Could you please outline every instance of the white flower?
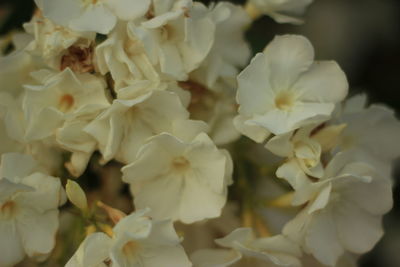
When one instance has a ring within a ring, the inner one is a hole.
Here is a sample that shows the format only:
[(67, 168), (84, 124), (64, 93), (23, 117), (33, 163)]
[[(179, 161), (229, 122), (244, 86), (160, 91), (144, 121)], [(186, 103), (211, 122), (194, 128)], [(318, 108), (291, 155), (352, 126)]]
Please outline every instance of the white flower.
[(245, 31), (251, 20), (242, 7), (226, 2), (220, 2), (215, 5), (212, 5), (209, 14), (208, 14), (215, 24), (216, 28), (213, 45), (207, 57), (198, 69), (190, 74), (191, 78), (203, 84), (212, 90), (217, 81), (221, 79), (231, 85), (236, 86), (235, 79), (238, 73), (238, 68), (243, 67), (249, 61), (251, 52), (249, 44), (245, 40), (244, 35)]
[(65, 163), (65, 166), (73, 176), (78, 177), (83, 173), (92, 154), (97, 148), (97, 142), (91, 135), (84, 131), (85, 127), (96, 118), (96, 117), (103, 109), (92, 105), (92, 108), (88, 108), (83, 111), (72, 114), (66, 119), (62, 126), (55, 131), (55, 136), (57, 143), (57, 145), (66, 150), (72, 152), (70, 159), (70, 161)]
[(297, 190), (294, 200), (294, 204), (303, 204), (308, 202), (307, 206), (292, 220), (285, 225), (283, 233), (290, 238), (299, 242), (306, 252), (310, 253), (323, 264), (334, 266), (341, 255), (346, 251), (358, 254), (371, 250), (383, 234), (381, 222), (382, 215), (389, 211), (392, 205), (391, 183), (388, 179), (380, 177), (371, 166), (354, 160), (355, 156), (350, 153), (338, 153), (329, 163), (325, 170), (325, 174), (321, 181)]
[(96, 148), (96, 141), (82, 129), (104, 109), (110, 105), (105, 94), (105, 84), (103, 80), (91, 74), (75, 74), (68, 68), (59, 73), (46, 70), (40, 70), (33, 73), (32, 74), (40, 84), (35, 84), (25, 85), (27, 90), (24, 95), (22, 107), (24, 113), (23, 117), (26, 124), (23, 129), (23, 140), (27, 143), (40, 142), (46, 140), (54, 146), (62, 148), (72, 152), (71, 162), (67, 163), (67, 167), (74, 176), (78, 176), (83, 172), (92, 153)]
[(114, 27), (118, 20), (133, 20), (144, 16), (148, 10), (150, 4), (150, 0), (70, 0), (66, 1), (62, 0), (35, 0), (36, 3), (43, 12), (44, 16), (55, 22), (55, 23), (69, 28), (75, 31), (88, 32), (92, 31), (107, 35)]
[[(86, 66), (81, 66), (82, 72), (86, 67), (86, 70), (90, 70), (93, 68), (91, 60), (91, 53), (87, 53), (89, 58), (85, 58), (87, 62), (83, 62), (82, 56), (84, 52), (90, 50), (95, 37), (95, 33), (81, 33), (75, 32), (67, 28), (55, 24), (51, 21), (43, 17), (41, 13), (37, 12), (29, 23), (23, 24), (26, 31), (34, 36), (34, 40), (30, 42), (26, 49), (28, 51), (43, 58), (44, 61), (50, 66), (58, 70), (67, 68), (67, 61), (71, 56), (69, 52), (77, 50), (81, 51), (80, 63), (86, 63)], [(78, 69), (77, 65), (74, 69)]]
[(188, 79), (188, 73), (197, 68), (205, 58), (209, 52), (213, 44), (214, 38), (215, 25), (211, 18), (207, 17), (208, 10), (202, 3), (189, 0), (170, 0), (168, 1), (152, 1), (153, 6), (151, 10), (151, 18), (136, 25), (131, 23), (130, 27), (132, 32), (136, 39), (140, 40), (145, 50), (147, 55), (153, 64), (158, 66), (161, 72), (171, 78), (182, 81)]
[(266, 148), (276, 155), (277, 155), (288, 159), (277, 169), (276, 173), (277, 177), (282, 178), (288, 181), (295, 190), (305, 184), (311, 182), (307, 176), (307, 175), (315, 178), (322, 178), (324, 171), (320, 160), (321, 154), (321, 147), (319, 143), (311, 138), (310, 135), (315, 126), (309, 126), (300, 129), (297, 131), (275, 136), (270, 139), (266, 145)]
[(248, 0), (253, 5), (252, 10), (256, 11), (259, 13), (265, 14), (273, 18), (276, 22), (281, 23), (286, 23), (301, 24), (303, 21), (297, 17), (302, 16), (307, 6), (313, 2), (313, 0)]
[[(166, 91), (154, 91), (131, 100), (116, 99), (111, 106), (101, 114), (86, 127), (85, 131), (91, 135), (98, 141), (100, 152), (102, 153), (104, 161), (108, 161), (113, 158), (126, 163), (134, 161), (138, 150), (147, 138), (163, 132), (176, 132), (174, 129), (178, 121), (187, 120), (189, 115), (185, 108), (182, 105), (179, 98), (176, 94)], [(186, 135), (192, 131), (204, 127), (193, 122), (192, 127), (183, 128), (179, 134)]]
[(80, 245), (78, 249), (72, 257), (66, 264), (65, 267), (105, 267), (108, 265), (104, 262), (109, 258), (109, 252), (111, 244), (110, 237), (103, 233), (98, 232), (88, 235)]
[(75, 74), (68, 68), (59, 73), (43, 70), (33, 73), (40, 84), (36, 85), (25, 85), (26, 91), (23, 104), (24, 112), (28, 122), (28, 127), (26, 135), (27, 139), (32, 140), (41, 139), (52, 135), (54, 130), (62, 126), (63, 122), (70, 117), (80, 114), (90, 113), (94, 108), (101, 109), (107, 107), (109, 104), (105, 94), (105, 86), (104, 81), (93, 75), (87, 74)]
[(187, 108), (190, 113), (190, 118), (197, 120), (201, 120), (207, 123), (210, 128), (208, 133), (213, 140), (218, 145), (224, 145), (232, 142), (239, 138), (240, 134), (233, 125), (233, 120), (237, 113), (237, 108), (235, 100), (235, 92), (226, 85), (219, 82), (211, 89), (208, 88), (196, 82), (190, 81), (185, 82), (180, 82), (179, 86), (189, 92), (190, 92), (190, 99), (187, 104)]
[(18, 152), (28, 154), (32, 156), (38, 162), (43, 166), (44, 166), (49, 174), (54, 175), (58, 174), (61, 166), (61, 151), (46, 140), (28, 141), (25, 137), (27, 124), (22, 109), (22, 101), (23, 93), (16, 99), (6, 92), (0, 92), (0, 155), (9, 152)]
[(8, 93), (15, 97), (19, 96), (23, 91), (23, 84), (32, 80), (29, 74), (38, 67), (38, 60), (34, 58), (25, 51), (16, 51), (6, 56), (0, 57), (0, 76), (1, 84), (0, 91)]
[[(236, 119), (236, 123), (242, 132), (252, 138), (247, 132), (252, 130), (245, 128), (257, 126), (264, 129), (264, 137), (270, 132), (277, 135), (289, 132), (310, 123), (323, 121), (329, 118), (334, 108), (335, 104), (344, 99), (347, 93), (348, 87), (346, 77), (337, 64), (331, 61), (314, 62), (314, 52), (311, 44), (305, 37), (292, 35), (277, 36), (265, 49), (264, 53), (257, 54), (252, 60), (250, 64), (238, 77), (238, 91), (237, 100), (240, 105), (239, 115)], [(254, 141), (262, 142), (264, 138), (258, 138)], [(256, 135), (260, 135), (258, 130)]]
[[(194, 254), (191, 258), (199, 262), (204, 262), (208, 258), (213, 261), (217, 260), (218, 256), (227, 257), (219, 259), (221, 266), (227, 266), (231, 263), (238, 260), (243, 256), (247, 260), (254, 260), (250, 266), (266, 266), (270, 267), (285, 266), (301, 266), (299, 258), (302, 254), (300, 248), (294, 243), (282, 235), (278, 235), (270, 237), (256, 238), (250, 228), (238, 228), (223, 238), (217, 239), (214, 241), (220, 246), (233, 249), (233, 250), (240, 255), (235, 257), (235, 253), (228, 254), (228, 251), (222, 252), (208, 250), (210, 251), (201, 251)], [(208, 265), (203, 263), (198, 265), (204, 267), (208, 266), (210, 267), (215, 265)]]
[(180, 239), (177, 235), (170, 221), (155, 221), (146, 216), (147, 210), (139, 210), (126, 217), (119, 221), (113, 229), (114, 236), (111, 238), (102, 233), (95, 233), (88, 236), (79, 247), (77, 251), (67, 264), (66, 267), (91, 267), (108, 266), (103, 262), (111, 259), (111, 266), (116, 267), (123, 267), (134, 266), (151, 267), (168, 266), (179, 267), (192, 266), (180, 244)]
[(40, 172), (40, 168), (31, 156), (14, 153), (3, 154), (1, 159), (0, 176), (0, 249), (2, 252), (0, 259), (0, 266), (12, 266), (22, 260), (25, 255), (42, 259), (50, 253), (55, 244), (55, 235), (58, 228), (58, 207), (64, 200), (62, 187), (59, 179)]
[(232, 172), (229, 153), (218, 150), (206, 134), (201, 133), (191, 141), (184, 142), (169, 134), (161, 134), (149, 140), (147, 144), (140, 149), (137, 156), (137, 160), (122, 169), (124, 181), (130, 184), (134, 197), (135, 207), (151, 207), (150, 215), (156, 218), (168, 218), (174, 220), (179, 220), (185, 223), (191, 223), (205, 219), (219, 217), (222, 209), (225, 204), (227, 195), (227, 187), (231, 182), (231, 176)]
[(119, 93), (119, 89), (130, 86), (136, 90), (142, 90), (148, 88), (148, 90), (154, 90), (162, 87), (159, 74), (146, 54), (143, 44), (141, 42), (136, 36), (132, 29), (134, 23), (122, 23), (121, 21), (109, 35), (107, 39), (96, 47), (96, 64), (100, 73), (104, 75), (109, 71), (115, 83), (114, 87), (117, 93)]
[[(343, 151), (350, 151), (357, 152), (359, 158), (373, 165), (378, 168), (382, 176), (391, 177), (391, 165), (396, 158), (400, 156), (400, 143), (395, 141), (400, 135), (400, 124), (398, 120), (395, 116), (394, 111), (387, 107), (379, 105), (372, 105), (369, 107), (358, 110), (354, 110), (354, 106), (346, 105), (342, 114), (339, 114), (335, 121), (346, 124), (344, 129), (338, 140), (338, 150)], [(351, 111), (348, 110), (347, 106), (353, 110)]]

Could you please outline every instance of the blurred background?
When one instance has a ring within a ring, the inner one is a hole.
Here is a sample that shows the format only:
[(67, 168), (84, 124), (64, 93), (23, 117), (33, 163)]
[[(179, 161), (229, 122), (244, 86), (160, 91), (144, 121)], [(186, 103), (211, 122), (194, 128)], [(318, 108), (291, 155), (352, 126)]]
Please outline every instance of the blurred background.
[[(305, 24), (298, 26), (275, 23), (272, 19), (265, 17), (258, 19), (248, 31), (247, 37), (253, 48), (253, 53), (261, 51), (270, 40), (276, 35), (292, 33), (304, 35), (312, 41), (316, 51), (316, 58), (320, 60), (334, 60), (338, 62), (347, 74), (351, 89), (351, 95), (363, 92), (367, 93), (371, 102), (386, 104), (395, 110), (399, 119), (400, 112), (400, 0), (314, 0), (304, 17)], [(395, 206), (391, 213), (385, 217), (385, 224), (386, 234), (373, 251), (362, 257), (360, 263), (360, 267), (400, 267), (400, 187), (398, 183), (400, 176), (399, 161), (393, 174), (396, 184), (394, 192), (394, 200)], [(11, 30), (21, 28), (22, 23), (29, 21), (34, 9), (33, 0), (0, 0), (0, 37), (6, 34)], [(229, 2), (242, 3), (246, 1), (236, 0)], [(205, 0), (204, 3), (219, 2)], [(400, 142), (400, 135), (398, 140), (392, 140), (396, 142)]]

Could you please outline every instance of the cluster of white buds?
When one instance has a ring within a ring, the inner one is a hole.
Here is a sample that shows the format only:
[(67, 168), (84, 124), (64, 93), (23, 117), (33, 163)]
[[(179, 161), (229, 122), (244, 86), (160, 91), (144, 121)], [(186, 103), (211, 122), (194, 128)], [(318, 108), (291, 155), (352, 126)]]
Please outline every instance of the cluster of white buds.
[[(314, 48), (304, 36), (290, 35), (278, 36), (250, 61), (251, 51), (244, 34), (258, 16), (268, 15), (279, 23), (302, 23), (300, 17), (312, 0), (249, 0), (244, 7), (223, 1), (208, 6), (192, 0), (35, 0), (37, 7), (31, 22), (24, 24), (25, 32), (13, 33), (11, 42), (0, 53), (0, 267), (13, 266), (21, 262), (45, 261), (50, 266), (85, 267), (160, 267), (287, 266), (292, 267), (355, 266), (359, 256), (371, 250), (383, 235), (382, 218), (392, 207), (391, 163), (400, 153), (400, 143), (394, 142), (400, 134), (400, 124), (390, 109), (380, 105), (366, 106), (366, 96), (360, 95), (345, 101), (349, 86), (345, 75), (335, 61), (314, 61)], [(87, 185), (92, 182), (101, 184), (97, 189)], [(125, 184), (129, 192), (120, 189)]]

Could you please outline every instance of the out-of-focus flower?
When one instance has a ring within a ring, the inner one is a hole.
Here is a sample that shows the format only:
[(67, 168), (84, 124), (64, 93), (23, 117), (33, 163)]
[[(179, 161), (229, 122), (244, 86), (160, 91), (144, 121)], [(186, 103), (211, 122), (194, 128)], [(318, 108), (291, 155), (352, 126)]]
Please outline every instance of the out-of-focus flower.
[(213, 140), (217, 145), (224, 145), (232, 142), (236, 140), (240, 137), (240, 133), (236, 129), (233, 124), (233, 120), (237, 113), (237, 106), (235, 100), (235, 91), (228, 87), (227, 85), (220, 82), (214, 85), (213, 89), (210, 89), (194, 81), (188, 81), (186, 82), (180, 82), (179, 86), (189, 92), (190, 92), (190, 100), (187, 104), (187, 109), (190, 114), (190, 118), (197, 120), (201, 120), (207, 123), (210, 129), (209, 129), (208, 133)]
[(25, 153), (33, 156), (35, 160), (43, 166), (44, 166), (48, 173), (52, 175), (56, 175), (60, 173), (61, 162), (61, 153), (59, 148), (55, 147), (47, 139), (30, 141), (25, 138), (27, 123), (22, 108), (22, 101), (23, 91), (15, 97), (16, 98), (6, 92), (0, 92), (0, 155), (9, 152), (14, 152)]
[[(282, 235), (262, 238), (255, 238), (251, 228), (238, 228), (224, 238), (217, 239), (216, 243), (223, 247), (230, 248), (234, 251), (214, 250), (201, 250), (194, 253), (191, 257), (195, 264), (198, 262), (198, 266), (206, 267), (217, 266), (212, 264), (218, 263), (218, 266), (228, 266), (243, 257), (243, 265), (239, 261), (239, 266), (266, 266), (270, 267), (285, 266), (295, 267), (296, 266), (301, 266), (299, 258), (302, 254), (300, 248), (294, 243)], [(245, 265), (246, 261), (250, 259), (255, 261), (251, 261), (253, 265)]]
[(247, 7), (249, 14), (255, 18), (262, 14), (268, 15), (273, 18), (276, 22), (281, 23), (285, 23), (300, 24), (304, 22), (299, 17), (304, 13), (307, 6), (311, 4), (314, 0), (249, 0)]
[(297, 190), (294, 200), (294, 204), (301, 204), (308, 203), (306, 207), (292, 220), (288, 222), (284, 228), (283, 233), (293, 240), (299, 242), (305, 251), (310, 253), (321, 262), (330, 266), (334, 266), (342, 254), (346, 251), (358, 254), (368, 252), (384, 234), (381, 223), (382, 215), (389, 211), (392, 205), (391, 180), (379, 176), (373, 168), (365, 163), (354, 161), (357, 159), (354, 154), (343, 152), (338, 154), (331, 160), (326, 168), (324, 177), (318, 182), (311, 185), (307, 185)]
[(43, 11), (43, 15), (57, 24), (70, 28), (71, 30), (83, 32), (95, 32), (103, 34), (108, 34), (114, 27), (119, 19), (122, 20), (132, 20), (137, 19), (145, 15), (148, 10), (150, 4), (150, 0), (71, 0), (67, 1), (61, 0), (35, 0), (35, 1), (39, 8)]
[(41, 260), (45, 259), (52, 250), (55, 245), (55, 235), (59, 226), (58, 217), (58, 208), (65, 200), (64, 192), (59, 179), (41, 172), (42, 168), (35, 162), (31, 156), (15, 153), (8, 153), (1, 156), (0, 175), (0, 231), (1, 235), (0, 244), (0, 249), (2, 252), (0, 259), (0, 266), (12, 266), (22, 260), (26, 255)]
[(376, 169), (377, 167), (382, 176), (391, 177), (392, 163), (400, 154), (400, 142), (393, 142), (400, 134), (400, 124), (398, 120), (395, 116), (394, 111), (387, 107), (375, 104), (366, 108), (361, 104), (356, 111), (353, 101), (361, 100), (358, 96), (356, 100), (348, 99), (353, 102), (346, 104), (341, 114), (334, 119), (334, 122), (344, 123), (346, 126), (339, 137), (337, 151), (351, 151), (358, 154), (359, 159), (373, 165)]
[[(215, 33), (213, 45), (208, 55), (198, 69), (190, 74), (191, 79), (201, 83), (213, 91), (215, 86), (218, 81), (228, 83), (232, 87), (236, 87), (235, 79), (239, 68), (243, 67), (249, 61), (251, 52), (250, 47), (244, 37), (245, 31), (251, 20), (242, 7), (226, 2), (220, 2), (215, 5), (212, 5), (208, 14), (215, 24)], [(229, 46), (225, 45), (229, 42)]]

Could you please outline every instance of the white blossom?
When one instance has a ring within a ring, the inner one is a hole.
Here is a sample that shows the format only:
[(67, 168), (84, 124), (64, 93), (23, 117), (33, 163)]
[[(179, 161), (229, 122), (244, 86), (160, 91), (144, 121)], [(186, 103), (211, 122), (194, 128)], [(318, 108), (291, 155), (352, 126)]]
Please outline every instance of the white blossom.
[(80, 245), (78, 249), (72, 257), (67, 263), (64, 267), (105, 267), (107, 266), (105, 262), (109, 257), (109, 252), (111, 244), (110, 237), (103, 233), (97, 232), (87, 236)]
[(220, 146), (230, 143), (236, 140), (240, 137), (240, 133), (235, 129), (233, 122), (234, 117), (237, 115), (237, 108), (235, 100), (235, 91), (225, 84), (219, 82), (211, 89), (208, 88), (194, 81), (189, 81), (185, 82), (180, 82), (179, 86), (189, 92), (190, 92), (190, 101), (183, 101), (190, 114), (190, 118), (197, 120), (201, 120), (207, 123), (210, 129), (209, 129), (208, 133), (215, 143)]
[(22, 100), (23, 92), (16, 98), (6, 92), (1, 92), (0, 95), (0, 155), (9, 152), (17, 152), (31, 155), (35, 160), (45, 167), (48, 173), (52, 175), (56, 175), (60, 172), (61, 162), (61, 155), (60, 150), (45, 139), (41, 140), (30, 141), (25, 138), (27, 123), (22, 110)]
[(213, 91), (217, 81), (221, 79), (225, 82), (232, 86), (236, 86), (235, 79), (238, 73), (238, 68), (244, 67), (250, 58), (250, 47), (244, 37), (245, 30), (250, 23), (250, 18), (246, 13), (242, 7), (226, 2), (220, 2), (211, 6), (209, 14), (208, 14), (215, 24), (215, 33), (213, 45), (208, 55), (199, 68), (190, 74), (191, 78), (203, 84)]
[(302, 128), (295, 132), (275, 136), (270, 139), (265, 147), (275, 154), (281, 157), (287, 158), (285, 162), (280, 166), (278, 168), (276, 172), (277, 177), (282, 178), (288, 181), (294, 189), (296, 189), (307, 183), (310, 183), (308, 176), (316, 178), (321, 178), (324, 173), (323, 167), (321, 163), (321, 147), (319, 143), (311, 138), (311, 132), (315, 127), (315, 125)]
[(338, 154), (331, 160), (326, 168), (324, 177), (318, 182), (311, 185), (307, 185), (297, 191), (293, 204), (301, 204), (308, 203), (306, 207), (292, 220), (288, 222), (284, 228), (283, 233), (291, 239), (295, 240), (301, 244), (304, 250), (311, 254), (322, 263), (333, 267), (341, 255), (346, 251), (359, 254), (371, 250), (383, 234), (381, 222), (382, 215), (389, 211), (392, 205), (391, 182), (387, 179), (379, 176), (373, 168), (367, 164), (357, 161), (351, 153), (342, 152)]
[(342, 113), (338, 114), (337, 118), (335, 118), (335, 122), (342, 123), (346, 125), (339, 138), (336, 150), (343, 151), (351, 151), (358, 154), (358, 158), (371, 164), (380, 171), (382, 176), (391, 177), (391, 166), (394, 160), (400, 156), (400, 144), (394, 141), (400, 134), (400, 124), (393, 111), (389, 108), (382, 105), (374, 104), (366, 108), (355, 110), (355, 106), (348, 103)]
[(133, 20), (144, 16), (148, 10), (150, 4), (150, 0), (71, 0), (67, 1), (61, 0), (35, 0), (36, 3), (43, 12), (44, 16), (48, 18), (57, 24), (67, 27), (75, 31), (88, 32), (92, 31), (103, 34), (108, 34), (114, 27), (119, 19), (124, 20)]
[[(276, 37), (265, 49), (264, 53), (260, 53), (255, 56), (248, 67), (237, 77), (239, 85), (237, 99), (240, 106), (236, 123), (245, 135), (251, 129), (243, 130), (250, 126), (263, 127), (265, 136), (270, 132), (277, 135), (289, 132), (310, 123), (327, 120), (330, 116), (336, 103), (344, 99), (348, 88), (346, 77), (336, 63), (331, 61), (314, 62), (314, 52), (311, 43), (303, 36), (288, 35)], [(262, 137), (255, 141), (262, 141)]]
[[(244, 258), (242, 263), (246, 263), (246, 260), (250, 260), (252, 264), (251, 266), (266, 266), (270, 267), (285, 266), (301, 266), (299, 258), (302, 254), (300, 248), (294, 243), (282, 235), (278, 235), (269, 237), (256, 238), (250, 228), (238, 228), (225, 237), (216, 240), (216, 243), (222, 247), (231, 248)], [(226, 258), (227, 263), (220, 265), (223, 266), (228, 266), (230, 262), (235, 258), (231, 254), (230, 257)], [(213, 254), (202, 252), (204, 253), (203, 257), (209, 257)], [(241, 257), (236, 257), (237, 261)], [(203, 266), (213, 266), (204, 264)], [(224, 254), (230, 255), (225, 252)]]
[(248, 0), (253, 5), (252, 9), (260, 13), (265, 14), (273, 18), (276, 22), (280, 23), (284, 23), (301, 24), (303, 21), (297, 17), (302, 16), (308, 6), (314, 1), (312, 0)]
[(104, 109), (92, 105), (92, 108), (88, 108), (81, 112), (73, 114), (67, 118), (61, 127), (57, 128), (55, 135), (58, 146), (72, 153), (69, 161), (65, 163), (65, 166), (73, 176), (78, 177), (84, 172), (93, 152), (98, 148), (98, 143), (91, 135), (84, 131), (85, 127)]
[(0, 176), (0, 231), (1, 235), (0, 244), (1, 255), (0, 260), (0, 266), (12, 266), (22, 260), (26, 255), (40, 259), (45, 258), (51, 251), (55, 245), (55, 237), (58, 227), (58, 206), (62, 204), (65, 200), (64, 193), (59, 179), (43, 173), (31, 156), (15, 153), (3, 154), (1, 159)]
[[(382, 218), (392, 207), (391, 163), (399, 156), (400, 145), (395, 142), (400, 134), (400, 125), (393, 111), (384, 106), (373, 104), (366, 108), (367, 98), (361, 94), (342, 103), (348, 92), (348, 81), (335, 61), (314, 61), (314, 48), (306, 37), (295, 35), (278, 36), (250, 61), (251, 51), (245, 35), (254, 21), (264, 14), (281, 23), (302, 24), (301, 17), (313, 0), (247, 0), (243, 6), (220, 1), (206, 6), (199, 0), (35, 0), (37, 7), (30, 22), (24, 24), (23, 32), (13, 32), (0, 39), (0, 266), (31, 265), (44, 260), (44, 265), (65, 264), (61, 262), (80, 238), (84, 239), (65, 267), (223, 267), (228, 266), (247, 267), (354, 267), (360, 255), (371, 250), (383, 235)], [(71, 203), (59, 210), (68, 198)], [(71, 176), (82, 180), (73, 182)]]
[(211, 18), (207, 17), (208, 10), (203, 4), (189, 0), (169, 0), (167, 1), (152, 1), (153, 6), (150, 19), (137, 25), (132, 25), (131, 30), (137, 39), (141, 41), (146, 53), (153, 65), (157, 65), (160, 71), (169, 77), (180, 81), (187, 80), (189, 73), (198, 67), (208, 54), (213, 44), (214, 39), (215, 25)]
[(86, 127), (85, 131), (91, 135), (98, 141), (100, 152), (102, 153), (104, 161), (108, 161), (113, 158), (126, 163), (134, 161), (138, 150), (148, 138), (163, 132), (176, 132), (175, 127), (179, 127), (185, 120), (193, 126), (176, 133), (182, 135), (190, 135), (192, 131), (204, 126), (191, 121), (187, 121), (189, 114), (182, 105), (179, 98), (176, 94), (166, 91), (153, 91), (131, 100), (116, 99), (110, 107), (101, 114)]
[(86, 110), (90, 110), (96, 107), (100, 109), (108, 106), (109, 104), (105, 94), (105, 84), (101, 79), (89, 74), (75, 74), (68, 68), (59, 73), (54, 73), (46, 70), (42, 70), (35, 73), (36, 77), (40, 84), (36, 85), (24, 85), (27, 89), (24, 99), (23, 107), (27, 120), (29, 124), (26, 135), (28, 139), (32, 140), (44, 138), (52, 135), (54, 130), (61, 126), (69, 115), (85, 113)]
[(34, 58), (25, 51), (21, 50), (22, 51), (15, 51), (10, 54), (0, 57), (0, 79), (2, 82), (0, 89), (1, 92), (6, 92), (17, 98), (23, 92), (23, 84), (32, 80), (30, 76), (30, 72), (31, 72), (40, 66), (40, 62)]
[[(33, 35), (34, 39), (29, 44), (26, 49), (28, 51), (43, 58), (47, 65), (58, 70), (62, 70), (69, 66), (70, 67), (81, 72), (87, 72), (93, 70), (91, 47), (94, 41), (95, 35), (94, 33), (78, 33), (62, 26), (57, 25), (48, 19), (44, 18), (40, 12), (37, 12), (29, 23), (24, 24), (24, 27), (27, 32)], [(73, 59), (80, 62), (72, 62)]]
[(114, 87), (118, 95), (120, 89), (128, 87), (128, 91), (140, 91), (136, 94), (140, 94), (142, 90), (149, 91), (157, 89), (164, 89), (160, 75), (146, 53), (143, 43), (138, 38), (133, 30), (134, 24), (133, 22), (129, 23), (120, 22), (109, 35), (107, 39), (96, 47), (95, 51), (96, 61), (96, 65), (99, 72), (105, 76), (109, 71), (114, 81)]
[(180, 239), (176, 233), (170, 221), (161, 221), (153, 220), (146, 216), (147, 210), (139, 210), (120, 220), (113, 230), (114, 235), (111, 238), (102, 233), (95, 233), (88, 236), (82, 243), (77, 251), (67, 264), (66, 267), (92, 267), (105, 266), (104, 261), (111, 260), (111, 266), (116, 267), (138, 266), (147, 267), (170, 266), (179, 267), (192, 266), (180, 244)]
[(124, 181), (129, 183), (134, 197), (135, 206), (140, 208), (147, 207), (151, 208), (150, 214), (156, 218), (168, 218), (174, 220), (179, 220), (185, 223), (191, 223), (205, 219), (219, 217), (226, 201), (227, 193), (227, 187), (231, 182), (231, 168), (229, 153), (218, 150), (206, 134), (201, 133), (191, 141), (182, 141), (169, 134), (161, 134), (150, 139), (147, 144), (140, 149), (137, 156), (137, 160), (122, 169)]

